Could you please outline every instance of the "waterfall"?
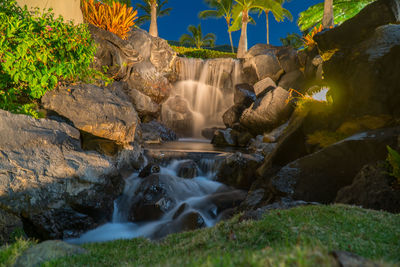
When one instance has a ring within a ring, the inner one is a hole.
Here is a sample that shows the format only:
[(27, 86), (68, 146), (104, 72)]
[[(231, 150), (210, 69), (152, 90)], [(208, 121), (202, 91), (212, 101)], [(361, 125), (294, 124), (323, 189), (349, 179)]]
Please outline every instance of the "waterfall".
[(170, 97), (163, 106), (162, 111), (162, 121), (169, 127), (176, 131), (182, 137), (201, 137), (201, 130), (205, 128), (223, 126), (222, 115), (229, 107), (233, 105), (233, 89), (235, 85), (241, 82), (241, 66), (240, 61), (229, 58), (216, 59), (206, 60), (190, 58), (181, 58), (177, 66), (177, 70), (179, 74), (179, 81), (175, 84), (174, 89)]

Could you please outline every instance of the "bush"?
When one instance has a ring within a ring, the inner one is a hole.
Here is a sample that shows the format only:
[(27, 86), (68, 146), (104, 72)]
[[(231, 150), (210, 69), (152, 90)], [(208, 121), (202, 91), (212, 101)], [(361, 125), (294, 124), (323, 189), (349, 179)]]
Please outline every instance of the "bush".
[(14, 0), (2, 0), (0, 4), (0, 108), (17, 113), (23, 113), (37, 116), (34, 99), (40, 99), (48, 90), (52, 90), (61, 82), (72, 82), (80, 80), (88, 81), (99, 73), (90, 68), (96, 48), (86, 25), (74, 26), (72, 22), (64, 23), (62, 17), (55, 19), (53, 14), (46, 12), (41, 15), (30, 12), (25, 8), (19, 8)]
[(400, 153), (395, 150), (388, 146), (387, 145), (388, 155), (387, 160), (391, 166), (392, 170), (393, 171), (389, 174), (392, 176), (398, 179), (397, 180), (400, 184)]
[(170, 46), (179, 54), (187, 57), (196, 58), (208, 59), (219, 58), (236, 58), (236, 54), (234, 53), (222, 52), (213, 50), (205, 49), (200, 49), (187, 47), (177, 46)]

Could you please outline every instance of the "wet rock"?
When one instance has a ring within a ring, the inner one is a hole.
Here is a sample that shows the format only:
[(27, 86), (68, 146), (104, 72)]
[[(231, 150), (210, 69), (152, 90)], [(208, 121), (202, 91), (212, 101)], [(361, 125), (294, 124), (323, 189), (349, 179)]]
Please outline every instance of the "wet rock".
[(86, 250), (78, 246), (73, 245), (57, 240), (47, 241), (37, 244), (23, 252), (21, 256), (18, 257), (14, 265), (14, 266), (19, 267), (31, 267), (38, 266), (48, 261), (63, 257), (86, 253)]
[[(12, 114), (8, 112), (0, 110), (0, 165), (3, 170), (0, 174), (0, 205), (15, 214), (24, 214), (27, 219), (34, 215), (39, 215), (53, 209), (83, 204), (82, 211), (96, 209), (107, 217), (112, 214), (113, 199), (122, 192), (123, 182), (118, 173), (118, 165), (124, 161), (119, 156), (113, 159), (101, 155), (95, 152), (85, 152), (80, 148), (79, 131), (67, 124), (45, 119), (38, 120), (28, 116)], [(135, 161), (130, 156), (129, 161)]]
[(292, 107), (288, 104), (287, 100), (289, 96), (289, 92), (279, 86), (277, 88), (269, 92), (262, 96), (259, 96), (256, 101), (247, 109), (243, 113), (240, 119), (240, 124), (247, 128), (251, 133), (255, 135), (270, 131), (286, 121), (290, 116), (292, 111)]
[(254, 89), (255, 93), (257, 96), (266, 91), (270, 91), (276, 88), (276, 83), (269, 77), (266, 78), (258, 82), (254, 85)]
[(301, 92), (304, 87), (304, 77), (303, 73), (299, 70), (296, 70), (288, 73), (286, 73), (284, 74), (279, 81), (278, 86), (279, 86), (287, 90), (292, 89), (294, 89)]
[(196, 163), (192, 160), (186, 160), (188, 161), (181, 162), (177, 167), (177, 174), (179, 177), (186, 178), (193, 178), (197, 176), (198, 176), (198, 167)]
[(176, 133), (159, 122), (154, 120), (148, 123), (143, 123), (140, 125), (142, 133), (142, 139), (146, 142), (159, 142), (170, 141), (174, 141), (178, 139)]
[(348, 138), (342, 141), (306, 156), (284, 166), (270, 181), (271, 192), (278, 196), (285, 196), (296, 200), (313, 201), (324, 203), (332, 203), (336, 198), (337, 193), (340, 189), (353, 183), (353, 179), (362, 167), (367, 163), (385, 159), (387, 155), (386, 145), (393, 146), (397, 144), (397, 138), (400, 133), (400, 128), (392, 128), (388, 129), (378, 130), (361, 133)]
[(246, 107), (245, 107), (241, 105), (234, 105), (226, 111), (223, 115), (223, 117), (222, 115), (223, 121), (226, 127), (231, 128), (235, 123), (239, 122), (241, 116)]
[(247, 193), (245, 191), (241, 190), (234, 190), (232, 191), (217, 193), (211, 195), (206, 199), (209, 201), (217, 207), (217, 212), (218, 214), (225, 210), (226, 210), (239, 206), (246, 197)]
[(213, 138), (211, 142), (213, 145), (218, 146), (236, 146), (236, 141), (231, 134), (232, 133), (232, 129), (229, 128), (225, 130), (219, 130), (215, 131)]
[(255, 97), (254, 89), (251, 85), (247, 84), (237, 84), (239, 85), (235, 85), (234, 94), (234, 104), (237, 105), (242, 106), (247, 108), (248, 107), (256, 100), (256, 95)]
[(253, 137), (253, 135), (246, 131), (238, 131), (234, 129), (233, 130), (231, 133), (231, 134), (236, 142), (236, 146), (241, 147), (246, 147), (249, 145), (250, 141)]
[(22, 231), (23, 227), (22, 221), (19, 217), (15, 215), (0, 209), (0, 246), (1, 246), (7, 243), (11, 243), (13, 242), (14, 234), (19, 231)]
[(264, 136), (262, 135), (258, 135), (257, 137), (250, 140), (248, 148), (251, 152), (260, 154), (264, 156), (266, 156), (271, 153), (275, 149), (276, 145), (275, 143), (267, 143), (263, 142)]
[(119, 97), (107, 89), (93, 85), (76, 85), (65, 88), (57, 88), (56, 90), (48, 91), (42, 98), (42, 104), (45, 109), (51, 110), (64, 117), (69, 119), (75, 127), (90, 134), (117, 142), (126, 145), (134, 141), (136, 128), (139, 122), (138, 116), (131, 103)]
[(224, 130), (224, 128), (216, 127), (211, 127), (213, 128), (208, 128), (202, 129), (201, 134), (204, 138), (212, 140), (211, 139), (213, 138), (215, 131), (220, 130)]
[(254, 155), (244, 154), (238, 152), (223, 159), (220, 166), (216, 176), (217, 180), (222, 183), (236, 188), (245, 189), (249, 189), (251, 185), (256, 179), (256, 172), (257, 168), (262, 164), (263, 157), (255, 154)]
[(193, 129), (194, 115), (190, 109), (189, 104), (186, 99), (176, 94), (176, 96), (169, 98), (167, 102), (163, 104), (162, 111), (162, 121), (166, 126), (170, 128), (180, 136), (193, 136)]
[(337, 194), (335, 202), (340, 203), (362, 206), (364, 208), (388, 211), (394, 213), (400, 213), (400, 191), (399, 186), (396, 187), (397, 182), (395, 177), (390, 176), (385, 166), (385, 162), (377, 162), (377, 163), (364, 166), (354, 179), (353, 183), (341, 189)]
[[(398, 89), (398, 74), (400, 70), (400, 27), (397, 23), (399, 19), (398, 1), (393, 0), (381, 0), (371, 3), (355, 16), (338, 27), (320, 34), (315, 38), (322, 53), (322, 57), (326, 59), (323, 64), (324, 76), (327, 83), (332, 84), (331, 93), (335, 109), (340, 112), (345, 110), (346, 114), (352, 114), (358, 116), (363, 115), (400, 114), (399, 102), (400, 96)], [(351, 32), (355, 26), (359, 29), (356, 33)]]
[(160, 172), (160, 166), (156, 164), (151, 163), (147, 165), (140, 171), (138, 177), (144, 178), (151, 175), (151, 174), (155, 174)]

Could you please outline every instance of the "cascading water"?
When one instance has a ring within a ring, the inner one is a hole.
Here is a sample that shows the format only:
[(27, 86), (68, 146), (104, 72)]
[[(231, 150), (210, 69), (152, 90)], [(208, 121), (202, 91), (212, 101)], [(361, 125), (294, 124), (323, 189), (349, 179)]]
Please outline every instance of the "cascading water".
[(171, 96), (163, 106), (162, 111), (162, 119), (165, 124), (182, 136), (191, 137), (201, 137), (201, 130), (208, 127), (223, 126), (222, 115), (229, 107), (233, 105), (233, 89), (235, 85), (241, 82), (241, 71), (240, 62), (230, 58), (206, 60), (187, 58), (181, 58), (178, 65), (179, 76), (179, 80), (175, 85)]

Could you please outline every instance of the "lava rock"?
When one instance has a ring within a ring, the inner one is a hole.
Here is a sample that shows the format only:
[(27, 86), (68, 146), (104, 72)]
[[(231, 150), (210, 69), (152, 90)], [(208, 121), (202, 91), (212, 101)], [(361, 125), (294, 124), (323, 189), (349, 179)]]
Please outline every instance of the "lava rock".
[(225, 130), (219, 130), (215, 131), (213, 138), (211, 142), (213, 145), (218, 146), (236, 146), (236, 141), (231, 134), (232, 133), (232, 129), (229, 128)]
[(269, 77), (266, 78), (258, 82), (254, 85), (254, 89), (255, 93), (257, 96), (266, 91), (270, 91), (276, 88), (276, 83)]
[(140, 126), (142, 133), (142, 139), (146, 142), (157, 142), (170, 141), (174, 141), (178, 139), (176, 133), (159, 122), (154, 120), (148, 123), (142, 123)]
[(254, 94), (254, 89), (251, 85), (247, 84), (237, 84), (239, 85), (235, 85), (234, 96), (234, 104), (237, 105), (246, 107), (246, 108), (250, 106), (256, 99), (255, 92)]
[(285, 73), (281, 78), (278, 84), (278, 86), (283, 88), (287, 90), (292, 89), (294, 89), (300, 92), (303, 91), (304, 85), (304, 75), (300, 70), (296, 70), (288, 73)]
[(394, 213), (400, 213), (400, 190), (398, 185), (396, 189), (397, 182), (395, 177), (389, 176), (384, 161), (373, 164), (369, 164), (363, 167), (354, 179), (352, 184), (341, 189), (337, 194), (335, 202), (340, 203), (362, 206), (364, 208), (379, 210), (383, 210)]
[(194, 115), (190, 109), (189, 104), (186, 99), (178, 95), (170, 98), (163, 104), (162, 111), (162, 121), (166, 126), (170, 128), (180, 136), (193, 136), (194, 119)]
[(21, 220), (18, 216), (15, 215), (5, 211), (0, 208), (0, 246), (4, 245), (7, 243), (11, 243), (15, 240), (11, 240), (14, 238), (13, 234), (17, 231), (21, 231), (23, 228), (23, 224)]
[(226, 127), (231, 128), (235, 123), (239, 122), (241, 116), (246, 107), (245, 107), (241, 105), (234, 105), (226, 111), (223, 115), (223, 121)]
[(138, 177), (144, 178), (151, 175), (151, 174), (155, 174), (160, 172), (160, 166), (156, 164), (151, 163), (147, 165), (140, 171)]
[(192, 160), (188, 160), (180, 163), (179, 164), (177, 167), (177, 174), (179, 177), (186, 178), (193, 178), (197, 176), (198, 176), (198, 169), (199, 169), (196, 163)]
[(206, 128), (202, 129), (201, 134), (204, 138), (212, 140), (211, 139), (213, 138), (215, 131), (220, 130), (224, 130), (224, 128), (217, 127), (213, 127), (211, 128)]

